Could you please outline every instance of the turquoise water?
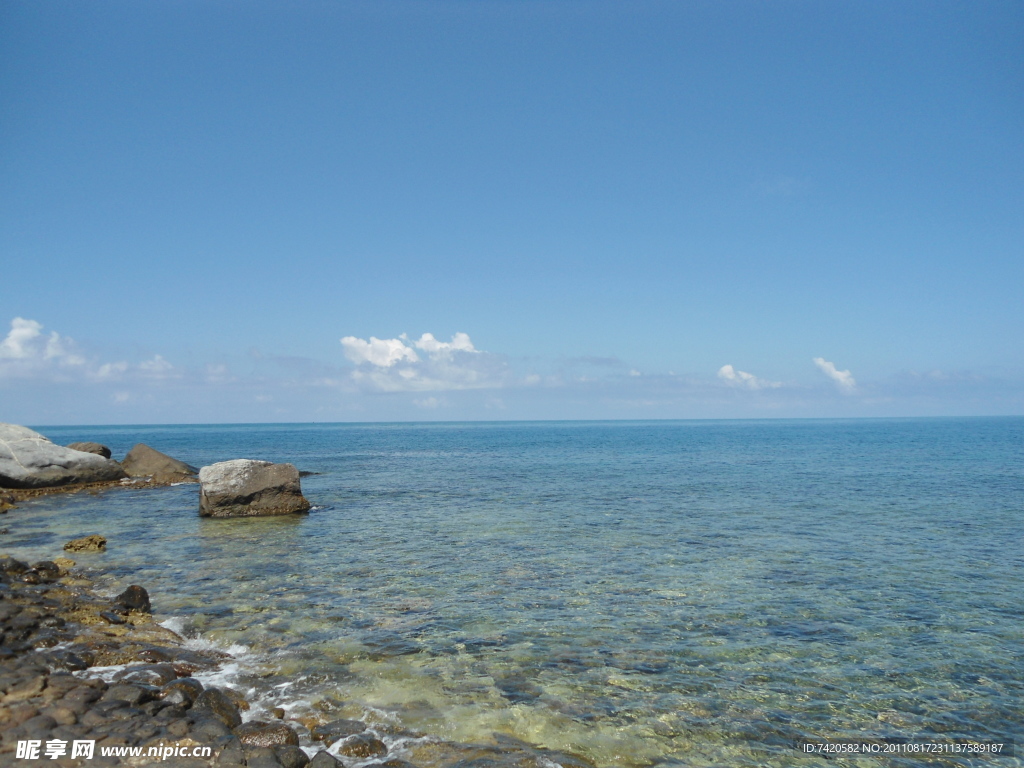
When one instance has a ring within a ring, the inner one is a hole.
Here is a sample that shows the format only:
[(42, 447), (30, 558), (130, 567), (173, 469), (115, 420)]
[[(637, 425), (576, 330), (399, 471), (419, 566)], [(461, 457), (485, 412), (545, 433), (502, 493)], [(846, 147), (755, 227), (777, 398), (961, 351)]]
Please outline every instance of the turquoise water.
[[(118, 585), (136, 581), (149, 588), (158, 615), (218, 643), (245, 646), (234, 681), (295, 714), (324, 710), (393, 721), (434, 738), (493, 745), (497, 733), (540, 748), (573, 752), (601, 766), (916, 765), (913, 759), (822, 760), (794, 748), (801, 739), (880, 737), (1010, 739), (1024, 736), (1024, 418), (997, 419), (119, 427), (39, 428), (57, 443), (91, 439), (109, 445), (118, 458), (139, 440), (195, 465), (240, 457), (287, 461), (319, 474), (302, 479), (314, 511), (291, 519), (199, 520), (196, 485), (50, 497), (25, 504), (5, 517), (0, 547), (20, 557), (54, 557), (71, 536), (97, 532), (109, 538), (107, 554), (80, 557), (80, 563), (110, 569)], [(425, 768), (456, 764), (462, 757), (427, 740), (406, 745), (406, 755)], [(931, 765), (1022, 765), (1020, 758), (952, 759)]]

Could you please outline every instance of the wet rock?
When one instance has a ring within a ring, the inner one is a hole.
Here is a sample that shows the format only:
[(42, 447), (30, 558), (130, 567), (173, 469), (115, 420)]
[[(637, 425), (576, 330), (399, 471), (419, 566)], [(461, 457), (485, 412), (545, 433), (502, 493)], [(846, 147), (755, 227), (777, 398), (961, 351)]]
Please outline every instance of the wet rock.
[(103, 611), (98, 615), (103, 619), (110, 624), (115, 625), (122, 625), (126, 624), (126, 619), (123, 617), (111, 611)]
[(386, 761), (368, 764), (365, 768), (418, 768), (413, 764), (404, 760), (396, 758), (393, 758)]
[(332, 744), (339, 740), (365, 731), (367, 726), (360, 721), (347, 719), (339, 719), (310, 728), (311, 735), (314, 740), (322, 741), (328, 744)]
[(227, 742), (221, 750), (216, 759), (216, 765), (221, 766), (245, 766), (245, 756), (241, 742), (236, 737)]
[(153, 686), (161, 687), (177, 679), (177, 675), (173, 668), (170, 664), (148, 664), (128, 667), (115, 675), (114, 679), (121, 682), (132, 683), (140, 683)]
[(143, 587), (136, 585), (131, 585), (115, 598), (115, 603), (126, 608), (131, 612), (146, 613), (151, 613), (151, 608), (150, 599), (147, 591)]
[(121, 462), (123, 469), (128, 476), (133, 478), (148, 477), (159, 483), (186, 481), (192, 479), (196, 472), (195, 468), (158, 451), (140, 442), (132, 448)]
[(276, 756), (283, 768), (304, 768), (309, 764), (310, 759), (302, 749), (297, 746), (289, 745), (280, 745), (273, 748)]
[(266, 747), (257, 747), (246, 750), (246, 763), (249, 768), (283, 768), (273, 749)]
[(76, 563), (71, 559), (63, 557), (54, 558), (53, 563), (59, 567), (59, 576), (66, 576), (71, 568), (75, 567)]
[(193, 708), (197, 713), (204, 710), (209, 712), (230, 728), (235, 728), (241, 724), (241, 717), (237, 706), (225, 692), (218, 688), (212, 687), (204, 690), (195, 700)]
[(111, 459), (111, 450), (106, 446), (98, 443), (88, 442), (77, 442), (66, 445), (67, 449), (98, 455), (107, 459)]
[(235, 705), (240, 711), (246, 711), (250, 709), (250, 704), (241, 693), (231, 688), (223, 688), (222, 691)]
[(367, 733), (362, 733), (351, 737), (344, 741), (337, 750), (339, 754), (363, 759), (384, 756), (387, 752), (387, 747), (383, 742), (371, 734)]
[(39, 561), (32, 565), (32, 569), (44, 577), (44, 581), (54, 581), (62, 575), (60, 566), (55, 561)]
[(47, 656), (48, 661), (53, 668), (66, 670), (70, 672), (86, 670), (90, 665), (88, 660), (69, 650), (59, 650), (49, 653)]
[(277, 745), (291, 745), (298, 746), (299, 740), (297, 733), (289, 726), (281, 722), (268, 723), (261, 721), (251, 721), (234, 728), (234, 733), (244, 745), (256, 747), (269, 747)]
[(200, 499), (200, 515), (210, 517), (271, 516), (307, 512), (311, 506), (301, 493), (298, 471), (293, 464), (273, 464), (269, 462), (243, 459), (218, 463), (202, 468), (198, 476), (201, 484)]
[(283, 719), (286, 713), (284, 709), (279, 707), (275, 707), (270, 710), (272, 716), (277, 719)]
[(124, 470), (116, 462), (98, 455), (74, 450), (56, 445), (40, 434), (23, 426), (0, 423), (0, 487), (29, 489), (117, 480), (125, 476)]
[(194, 678), (184, 677), (164, 685), (157, 695), (173, 704), (182, 705), (190, 708), (204, 690), (202, 684)]
[(19, 575), (29, 570), (28, 564), (11, 557), (5, 555), (0, 557), (0, 572), (10, 576), (14, 576)]
[(14, 683), (7, 688), (6, 694), (2, 700), (3, 704), (8, 706), (12, 704), (30, 699), (41, 693), (46, 683), (46, 677), (43, 675), (35, 675)]
[(220, 718), (205, 710), (197, 710), (194, 706), (190, 716), (195, 718), (189, 728), (189, 736), (202, 744), (212, 742), (233, 735), (229, 726)]
[(155, 648), (150, 648), (140, 651), (138, 655), (140, 660), (150, 663), (156, 663), (171, 662), (174, 658), (171, 653), (163, 649)]
[(101, 697), (101, 701), (106, 702), (123, 702), (133, 706), (146, 703), (153, 700), (156, 696), (156, 690), (149, 686), (122, 684), (115, 684), (108, 687)]
[(320, 751), (312, 758), (308, 764), (307, 768), (340, 768), (343, 766), (342, 762), (326, 751)]
[(65, 551), (76, 552), (105, 552), (107, 541), (104, 537), (97, 535), (90, 535), (84, 537), (72, 540), (66, 543), (63, 548)]

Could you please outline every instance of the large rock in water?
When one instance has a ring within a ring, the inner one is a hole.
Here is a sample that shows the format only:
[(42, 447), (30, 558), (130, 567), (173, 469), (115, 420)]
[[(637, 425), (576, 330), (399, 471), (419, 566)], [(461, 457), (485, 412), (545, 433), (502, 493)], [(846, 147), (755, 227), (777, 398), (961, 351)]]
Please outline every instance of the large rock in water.
[(164, 454), (140, 442), (132, 448), (122, 461), (121, 465), (129, 477), (137, 478), (142, 477), (148, 477), (157, 482), (174, 482), (191, 479), (196, 475), (196, 469), (185, 463)]
[(299, 473), (295, 466), (289, 463), (277, 464), (259, 460), (239, 459), (222, 462), (204, 467), (199, 471), (200, 489), (200, 515), (212, 517), (267, 516), (306, 512), (311, 506), (301, 493)]
[(105, 458), (111, 458), (111, 451), (108, 446), (93, 442), (76, 442), (67, 445), (66, 447), (73, 450), (99, 455)]
[(125, 477), (125, 472), (117, 462), (99, 455), (75, 450), (56, 445), (40, 434), (23, 426), (0, 423), (0, 487), (15, 488), (40, 488), (66, 485), (118, 480)]

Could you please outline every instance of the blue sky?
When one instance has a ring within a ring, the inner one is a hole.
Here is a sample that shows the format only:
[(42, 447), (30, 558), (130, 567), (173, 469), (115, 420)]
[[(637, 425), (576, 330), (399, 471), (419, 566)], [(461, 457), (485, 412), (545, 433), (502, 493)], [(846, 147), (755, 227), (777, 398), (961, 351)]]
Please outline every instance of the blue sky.
[(1024, 6), (1017, 2), (243, 2), (11, 2), (0, 9), (0, 420), (34, 424), (87, 423), (552, 418), (656, 418), (1024, 414)]

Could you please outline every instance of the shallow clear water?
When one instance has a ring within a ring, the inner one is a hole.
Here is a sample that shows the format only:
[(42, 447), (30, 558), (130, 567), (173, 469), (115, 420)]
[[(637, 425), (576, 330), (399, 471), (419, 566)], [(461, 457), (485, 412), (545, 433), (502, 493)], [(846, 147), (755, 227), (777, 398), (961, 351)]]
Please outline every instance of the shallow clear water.
[[(198, 518), (197, 485), (48, 497), (24, 504), (4, 518), (0, 548), (20, 557), (55, 557), (66, 539), (96, 531), (109, 539), (106, 554), (79, 557), (80, 564), (108, 568), (119, 582), (146, 585), (160, 617), (179, 617), (207, 638), (249, 647), (236, 681), (295, 712), (336, 701), (350, 717), (384, 713), (423, 733), (466, 742), (493, 743), (495, 733), (586, 757), (600, 766), (681, 765), (914, 765), (914, 760), (823, 761), (793, 748), (801, 738), (946, 737), (1005, 740), (1024, 735), (1024, 418), (939, 420), (197, 426), (40, 428), (53, 441), (96, 440), (120, 456), (139, 440), (195, 465), (239, 457), (287, 461), (320, 474), (302, 479), (312, 514), (287, 519), (209, 520)], [(407, 754), (424, 767), (452, 764), (454, 757), (422, 747)], [(1021, 758), (1000, 758), (999, 766), (1022, 765)], [(994, 764), (953, 758), (944, 764)]]

